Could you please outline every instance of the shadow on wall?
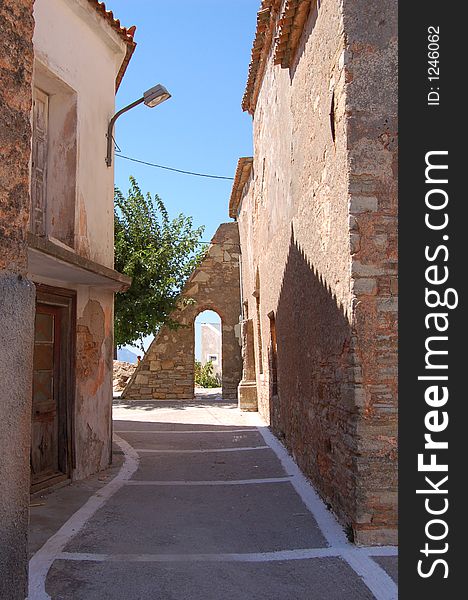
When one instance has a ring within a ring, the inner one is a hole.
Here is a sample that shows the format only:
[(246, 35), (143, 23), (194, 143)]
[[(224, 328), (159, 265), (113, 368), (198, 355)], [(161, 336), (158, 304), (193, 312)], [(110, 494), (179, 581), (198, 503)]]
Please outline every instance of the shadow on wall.
[(305, 19), (303, 32), (300, 37), (296, 51), (294, 53), (289, 65), (289, 71), (290, 81), (292, 82), (299, 64), (303, 55), (310, 36), (313, 32), (321, 5), (320, 0), (319, 0), (311, 5), (312, 10), (308, 11)]
[[(356, 435), (357, 411), (354, 398), (354, 379), (351, 325), (329, 287), (318, 274), (296, 241), (292, 232), (288, 256), (275, 318), (277, 361), (278, 396), (271, 396), (270, 413), (272, 428), (293, 454), (300, 467), (314, 482), (321, 494), (343, 520), (349, 522), (350, 515), (355, 515)], [(272, 363), (270, 359), (270, 381), (272, 377)]]

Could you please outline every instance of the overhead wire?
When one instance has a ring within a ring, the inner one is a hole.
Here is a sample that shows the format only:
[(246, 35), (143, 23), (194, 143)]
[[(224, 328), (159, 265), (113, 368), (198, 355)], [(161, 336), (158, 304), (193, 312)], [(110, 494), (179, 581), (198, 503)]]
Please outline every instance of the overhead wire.
[(189, 171), (175, 168), (150, 162), (126, 156), (120, 153), (116, 152), (114, 156), (130, 161), (137, 163), (146, 165), (155, 168), (157, 168), (188, 175), (214, 179), (227, 180), (233, 181), (235, 179), (232, 177), (222, 176)]

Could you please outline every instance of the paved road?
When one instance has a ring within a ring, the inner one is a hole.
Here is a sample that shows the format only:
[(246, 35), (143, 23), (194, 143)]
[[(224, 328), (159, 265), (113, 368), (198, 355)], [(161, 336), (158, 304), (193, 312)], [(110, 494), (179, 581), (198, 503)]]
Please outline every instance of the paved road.
[[(242, 414), (232, 404), (204, 399), (191, 403), (120, 403), (114, 410), (114, 424), (118, 456), (125, 459), (117, 476), (94, 494), (35, 555), (31, 562), (31, 586), (29, 599), (200, 600), (392, 600), (397, 597), (395, 582), (396, 560), (394, 548), (358, 549), (347, 543), (343, 533), (281, 446), (255, 415)], [(58, 491), (52, 500), (57, 504), (63, 491)]]

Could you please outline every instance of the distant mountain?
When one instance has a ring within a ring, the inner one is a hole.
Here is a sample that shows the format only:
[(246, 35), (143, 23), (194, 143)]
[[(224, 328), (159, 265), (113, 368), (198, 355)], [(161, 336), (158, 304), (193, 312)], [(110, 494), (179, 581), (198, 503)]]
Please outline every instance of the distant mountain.
[(134, 353), (125, 348), (122, 348), (117, 350), (117, 360), (127, 362), (132, 364), (136, 364), (137, 362), (137, 354)]

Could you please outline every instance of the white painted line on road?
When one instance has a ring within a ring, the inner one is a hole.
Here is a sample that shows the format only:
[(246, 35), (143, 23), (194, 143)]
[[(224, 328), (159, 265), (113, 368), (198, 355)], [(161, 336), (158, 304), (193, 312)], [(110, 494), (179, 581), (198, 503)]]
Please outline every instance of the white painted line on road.
[(54, 535), (34, 554), (29, 563), (29, 591), (28, 600), (51, 600), (45, 589), (45, 583), (47, 575), (51, 566), (66, 545), (84, 526), (89, 519), (119, 490), (138, 468), (139, 456), (129, 444), (117, 435), (114, 435), (114, 440), (124, 453), (125, 457), (124, 463), (116, 476), (107, 484), (98, 490), (80, 509), (76, 511)]
[(331, 548), (338, 550), (340, 555), (363, 580), (366, 585), (374, 595), (377, 600), (397, 600), (398, 596), (397, 585), (387, 573), (371, 558), (372, 554), (378, 548), (359, 548), (349, 543), (341, 527), (322, 501), (310, 483), (302, 473), (283, 445), (271, 432), (258, 414), (250, 414), (250, 422), (257, 423), (258, 429), (266, 443), (275, 453), (281, 462), (286, 472), (292, 476), (291, 482), (304, 503), (312, 514)]
[(136, 452), (141, 453), (153, 453), (176, 454), (208, 453), (233, 452), (242, 451), (261, 450), (270, 449), (269, 446), (256, 446), (254, 447), (232, 447), (228, 448), (208, 449), (179, 450), (173, 449), (135, 449)]
[(292, 484), (306, 506), (313, 515), (319, 526), (321, 531), (328, 543), (332, 547), (347, 547), (349, 544), (343, 530), (339, 525), (325, 505), (319, 497), (317, 493), (295, 463), (279, 440), (273, 435), (265, 425), (259, 427), (259, 431), (268, 446), (272, 449), (279, 459), (284, 469), (292, 478)]
[[(265, 562), (316, 559), (327, 557), (341, 557), (356, 572), (378, 600), (397, 600), (397, 586), (386, 573), (371, 557), (395, 555), (396, 549), (392, 547), (358, 548), (349, 543), (339, 526), (280, 442), (272, 435), (257, 415), (255, 424), (267, 445), (247, 448), (228, 448), (201, 450), (136, 450), (117, 435), (113, 436), (125, 455), (125, 461), (118, 474), (113, 480), (96, 492), (44, 545), (30, 560), (30, 585), (29, 600), (51, 600), (45, 589), (46, 578), (52, 564), (56, 560), (110, 562), (123, 561), (146, 562), (183, 562), (187, 561), (232, 562)], [(288, 482), (292, 484), (308, 509), (314, 516), (329, 545), (325, 548), (298, 549), (259, 553), (203, 554), (99, 554), (64, 552), (66, 545), (85, 525), (90, 518), (124, 485), (223, 485), (244, 483), (261, 482)], [(260, 449), (270, 449), (275, 452), (289, 476), (281, 478), (212, 482), (180, 482), (138, 481), (130, 479), (138, 467), (139, 456), (136, 452), (151, 453), (231, 452)], [(249, 418), (249, 424), (255, 420)]]
[(377, 600), (396, 600), (398, 596), (397, 586), (388, 574), (374, 561), (363, 553), (359, 552), (354, 547), (344, 552), (343, 551), (342, 556), (356, 573), (361, 577), (364, 582), (371, 591)]
[(274, 478), (253, 479), (239, 480), (220, 480), (198, 481), (183, 481), (179, 480), (171, 481), (132, 480), (126, 481), (124, 485), (131, 486), (215, 486), (238, 485), (266, 484), (271, 483), (291, 483), (291, 477)]
[(115, 562), (236, 562), (267, 562), (311, 559), (316, 558), (340, 556), (340, 549), (327, 548), (297, 549), (259, 553), (195, 554), (102, 554), (63, 552), (56, 559), (74, 561)]
[(161, 434), (196, 434), (215, 433), (219, 433), (223, 434), (228, 433), (233, 433), (248, 432), (258, 434), (258, 430), (253, 427), (249, 429), (241, 429), (219, 430), (189, 430), (185, 431), (181, 430), (173, 431), (166, 430), (162, 431), (154, 430), (115, 430), (117, 434), (126, 433), (145, 433), (158, 435)]

